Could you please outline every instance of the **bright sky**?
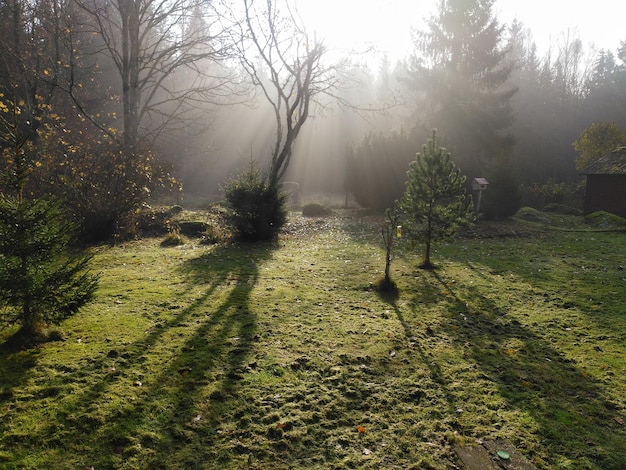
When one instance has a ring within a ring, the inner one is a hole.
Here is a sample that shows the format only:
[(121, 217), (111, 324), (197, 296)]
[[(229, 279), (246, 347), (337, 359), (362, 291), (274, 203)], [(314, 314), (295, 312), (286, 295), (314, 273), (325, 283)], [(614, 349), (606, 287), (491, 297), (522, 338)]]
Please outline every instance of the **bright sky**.
[[(344, 50), (355, 49), (361, 50), (370, 45), (387, 52), (392, 59), (404, 57), (411, 44), (410, 27), (423, 25), (423, 19), (434, 11), (438, 0), (296, 0), (301, 16), (325, 39), (328, 46)], [(616, 51), (621, 41), (626, 40), (626, 29), (620, 0), (595, 0), (591, 1), (563, 0), (495, 0), (494, 11), (500, 21), (509, 24), (516, 17), (530, 30), (541, 54), (546, 52), (550, 43), (555, 43), (566, 31), (576, 32), (587, 48), (592, 42), (596, 47)]]

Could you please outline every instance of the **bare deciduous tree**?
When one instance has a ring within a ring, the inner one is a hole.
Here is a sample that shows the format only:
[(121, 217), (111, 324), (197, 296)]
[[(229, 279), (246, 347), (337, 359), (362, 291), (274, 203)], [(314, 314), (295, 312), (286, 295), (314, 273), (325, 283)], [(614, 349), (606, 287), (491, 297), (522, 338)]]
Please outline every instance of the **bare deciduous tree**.
[(82, 26), (85, 32), (99, 36), (103, 48), (96, 53), (105, 53), (113, 63), (120, 79), (123, 123), (123, 144), (126, 151), (135, 151), (140, 138), (150, 136), (152, 140), (174, 122), (178, 121), (190, 108), (189, 104), (195, 101), (214, 102), (231, 94), (231, 77), (223, 62), (230, 52), (219, 17), (208, 0), (115, 0), (111, 1), (93, 0), (75, 0), (88, 17), (88, 24)]
[(252, 0), (244, 0), (244, 11), (245, 17), (240, 34), (239, 42), (242, 64), (252, 80), (253, 84), (261, 89), (263, 95), (273, 109), (276, 127), (276, 135), (268, 178), (270, 185), (278, 184), (288, 168), (292, 155), (293, 145), (310, 114), (312, 104), (318, 95), (330, 92), (336, 85), (333, 66), (326, 66), (322, 60), (325, 52), (324, 44), (316, 38), (308, 34), (299, 15), (286, 1), (266, 0), (259, 2)]

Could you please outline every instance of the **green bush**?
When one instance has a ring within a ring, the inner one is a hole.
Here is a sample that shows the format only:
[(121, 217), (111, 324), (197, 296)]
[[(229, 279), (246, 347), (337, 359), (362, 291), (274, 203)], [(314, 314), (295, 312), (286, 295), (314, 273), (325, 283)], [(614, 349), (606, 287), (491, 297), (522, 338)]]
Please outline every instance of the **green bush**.
[(267, 178), (252, 164), (248, 170), (234, 178), (227, 181), (224, 188), (224, 197), (229, 209), (227, 219), (231, 225), (236, 236), (243, 241), (263, 241), (275, 238), (287, 221), (286, 196), (278, 184), (270, 184)]
[(572, 208), (582, 208), (584, 196), (585, 186), (584, 181), (577, 183), (573, 183), (557, 182), (551, 179), (544, 182), (535, 182), (531, 184), (522, 186), (520, 190), (522, 197), (522, 205), (540, 209), (553, 204), (559, 204), (568, 206)]
[(550, 219), (540, 211), (530, 207), (523, 207), (515, 214), (518, 218), (532, 222), (541, 223), (550, 223)]
[(605, 229), (626, 229), (626, 219), (614, 214), (608, 212), (602, 211), (598, 211), (593, 213), (589, 214), (585, 217), (586, 222), (596, 228)]
[(565, 215), (581, 215), (584, 213), (580, 209), (563, 204), (555, 203), (550, 203), (543, 208), (543, 211), (553, 213)]
[(328, 208), (320, 204), (316, 203), (311, 203), (304, 206), (302, 210), (302, 215), (308, 217), (323, 217), (331, 215), (332, 211)]
[(371, 209), (377, 212), (384, 212), (386, 208), (393, 206), (394, 202), (400, 198), (404, 192), (409, 164), (415, 159), (416, 149), (421, 148), (421, 144), (428, 139), (429, 134), (414, 129), (409, 132), (403, 131), (386, 134), (371, 134), (366, 136), (354, 148), (349, 150), (345, 158), (345, 170), (346, 174), (344, 184), (346, 191), (352, 194), (357, 202), (361, 207)]

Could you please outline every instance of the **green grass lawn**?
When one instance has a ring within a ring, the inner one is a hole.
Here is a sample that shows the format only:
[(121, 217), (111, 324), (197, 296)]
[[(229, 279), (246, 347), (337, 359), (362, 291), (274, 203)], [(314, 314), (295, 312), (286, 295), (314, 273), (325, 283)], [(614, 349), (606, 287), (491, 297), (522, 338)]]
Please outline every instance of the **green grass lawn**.
[[(329, 468), (448, 469), (460, 465), (452, 447), (492, 439), (507, 439), (540, 469), (625, 469), (626, 457), (626, 233), (547, 229), (518, 222), (482, 226), (470, 236), (439, 247), (432, 257), (439, 269), (428, 271), (418, 270), (421, 248), (405, 246), (393, 261), (392, 275), (399, 288), (398, 296), (381, 296), (371, 288), (385, 269), (378, 219), (342, 211), (335, 218), (306, 220), (294, 215), (284, 236), (272, 244), (160, 247), (160, 238), (95, 249), (94, 269), (102, 272), (98, 299), (60, 327), (61, 339), (25, 351), (0, 350), (0, 469), (145, 469), (245, 469)], [(13, 331), (4, 330), (0, 342)]]

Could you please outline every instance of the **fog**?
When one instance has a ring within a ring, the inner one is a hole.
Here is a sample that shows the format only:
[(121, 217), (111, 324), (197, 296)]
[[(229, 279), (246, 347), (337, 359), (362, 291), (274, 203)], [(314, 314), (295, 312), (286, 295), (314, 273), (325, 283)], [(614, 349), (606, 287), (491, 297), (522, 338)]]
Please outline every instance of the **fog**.
[[(367, 42), (369, 32), (373, 43), (387, 31), (409, 28), (401, 10), (378, 8), (378, 19), (364, 9), (354, 13), (354, 26), (333, 16), (333, 29), (316, 70), (319, 81), (311, 86), (306, 121), (292, 144), (293, 153), (282, 181), (297, 183), (302, 195), (345, 194), (347, 177), (357, 170), (348, 166), (348, 155), (361, 173), (372, 173), (361, 181), (384, 180), (393, 167), (395, 182), (406, 171), (407, 159), (414, 157), (433, 130), (468, 177), (492, 176), (520, 188), (550, 182), (576, 185), (581, 179), (573, 165), (577, 156), (572, 144), (592, 123), (612, 123), (626, 129), (626, 46), (623, 41), (601, 50), (583, 42), (574, 29), (538, 46), (529, 27), (494, 2), (444, 2), (449, 11), (423, 10), (410, 34), (397, 34), (398, 46), (387, 54)], [(273, 17), (285, 54), (273, 51), (273, 64), (262, 63), (260, 51), (251, 47), (254, 27), (262, 34), (265, 17), (255, 9), (248, 25), (241, 16), (241, 6), (215, 11), (213, 2), (201, 3), (180, 0), (138, 4), (142, 13), (134, 50), (124, 50), (120, 3), (89, 0), (63, 3), (66, 15), (50, 17), (46, 2), (34, 2), (19, 25), (6, 8), (2, 10), (2, 45), (16, 61), (4, 61), (0, 73), (2, 92), (15, 94), (20, 101), (39, 100), (62, 118), (77, 140), (84, 136), (85, 155), (98, 152), (89, 146), (104, 133), (132, 151), (147, 148), (171, 166), (172, 175), (182, 183), (184, 200), (204, 201), (220, 199), (220, 185), (253, 163), (267, 171), (275, 148), (278, 122), (267, 96), (259, 85), (272, 80), (287, 83), (291, 73), (286, 63), (302, 64), (313, 44), (318, 44), (324, 17), (334, 13), (330, 9), (302, 8), (309, 18), (288, 15), (285, 0), (254, 2), (253, 6), (282, 5)], [(42, 25), (22, 34), (9, 34), (26, 24)], [(437, 40), (435, 31), (444, 30), (446, 41)], [(341, 45), (331, 38), (349, 38)], [(28, 121), (34, 132), (39, 124)]]
[[(493, 155), (481, 156), (480, 143), (471, 142), (465, 137), (476, 124), (473, 119), (482, 113), (478, 107), (468, 115), (449, 115), (447, 119), (434, 119), (425, 104), (431, 103), (422, 86), (414, 86), (416, 64), (424, 60), (424, 51), (410, 45), (400, 47), (408, 53), (390, 60), (377, 49), (368, 54), (357, 48), (352, 55), (344, 49), (341, 58), (331, 45), (327, 54), (341, 79), (331, 96), (316, 97), (312, 105), (309, 117), (293, 147), (293, 157), (283, 181), (299, 183), (301, 194), (314, 196), (321, 193), (345, 194), (346, 157), (350, 149), (356, 149), (367, 135), (389, 135), (403, 130), (425, 136), (423, 141), (415, 142), (413, 154), (418, 153), (433, 127), (437, 127), (443, 143), (466, 171), (469, 178), (486, 175), (495, 164)], [(623, 63), (608, 51), (585, 46), (575, 33), (554, 37), (549, 47), (542, 45), (540, 53), (530, 30), (521, 22), (501, 23), (502, 29), (496, 48), (503, 53), (502, 67), (510, 67), (511, 74), (494, 94), (515, 90), (508, 103), (512, 118), (511, 123), (497, 132), (514, 142), (505, 161), (518, 184), (527, 185), (549, 181), (575, 183), (580, 180), (574, 166), (576, 155), (571, 143), (594, 122), (615, 122), (626, 128), (624, 97), (616, 94), (615, 81), (623, 72)], [(194, 198), (219, 198), (222, 183), (254, 162), (266, 169), (274, 145), (276, 126), (272, 110), (257, 89), (244, 103), (211, 106), (204, 111), (205, 128), (200, 134), (186, 137), (185, 151), (181, 152), (178, 138), (167, 154), (184, 184), (186, 194)], [(602, 57), (613, 59), (610, 81), (599, 80)]]
[[(293, 157), (283, 181), (298, 184), (301, 195), (313, 197), (321, 193), (344, 194), (345, 164), (346, 151), (367, 135), (382, 133), (412, 125), (406, 118), (411, 112), (393, 96), (381, 96), (381, 79), (369, 67), (363, 55), (359, 54), (357, 64), (343, 59), (338, 66), (338, 74), (344, 75), (344, 81), (334, 90), (340, 97), (322, 96), (313, 102), (306, 122), (293, 147)], [(226, 178), (232, 177), (249, 167), (252, 161), (261, 168), (268, 168), (276, 136), (276, 123), (272, 108), (259, 93), (251, 93), (243, 103), (210, 106), (204, 112), (200, 123), (182, 139), (175, 133), (164, 148), (166, 158), (174, 164), (177, 173), (184, 183), (184, 192), (193, 199), (220, 198), (220, 187)]]

